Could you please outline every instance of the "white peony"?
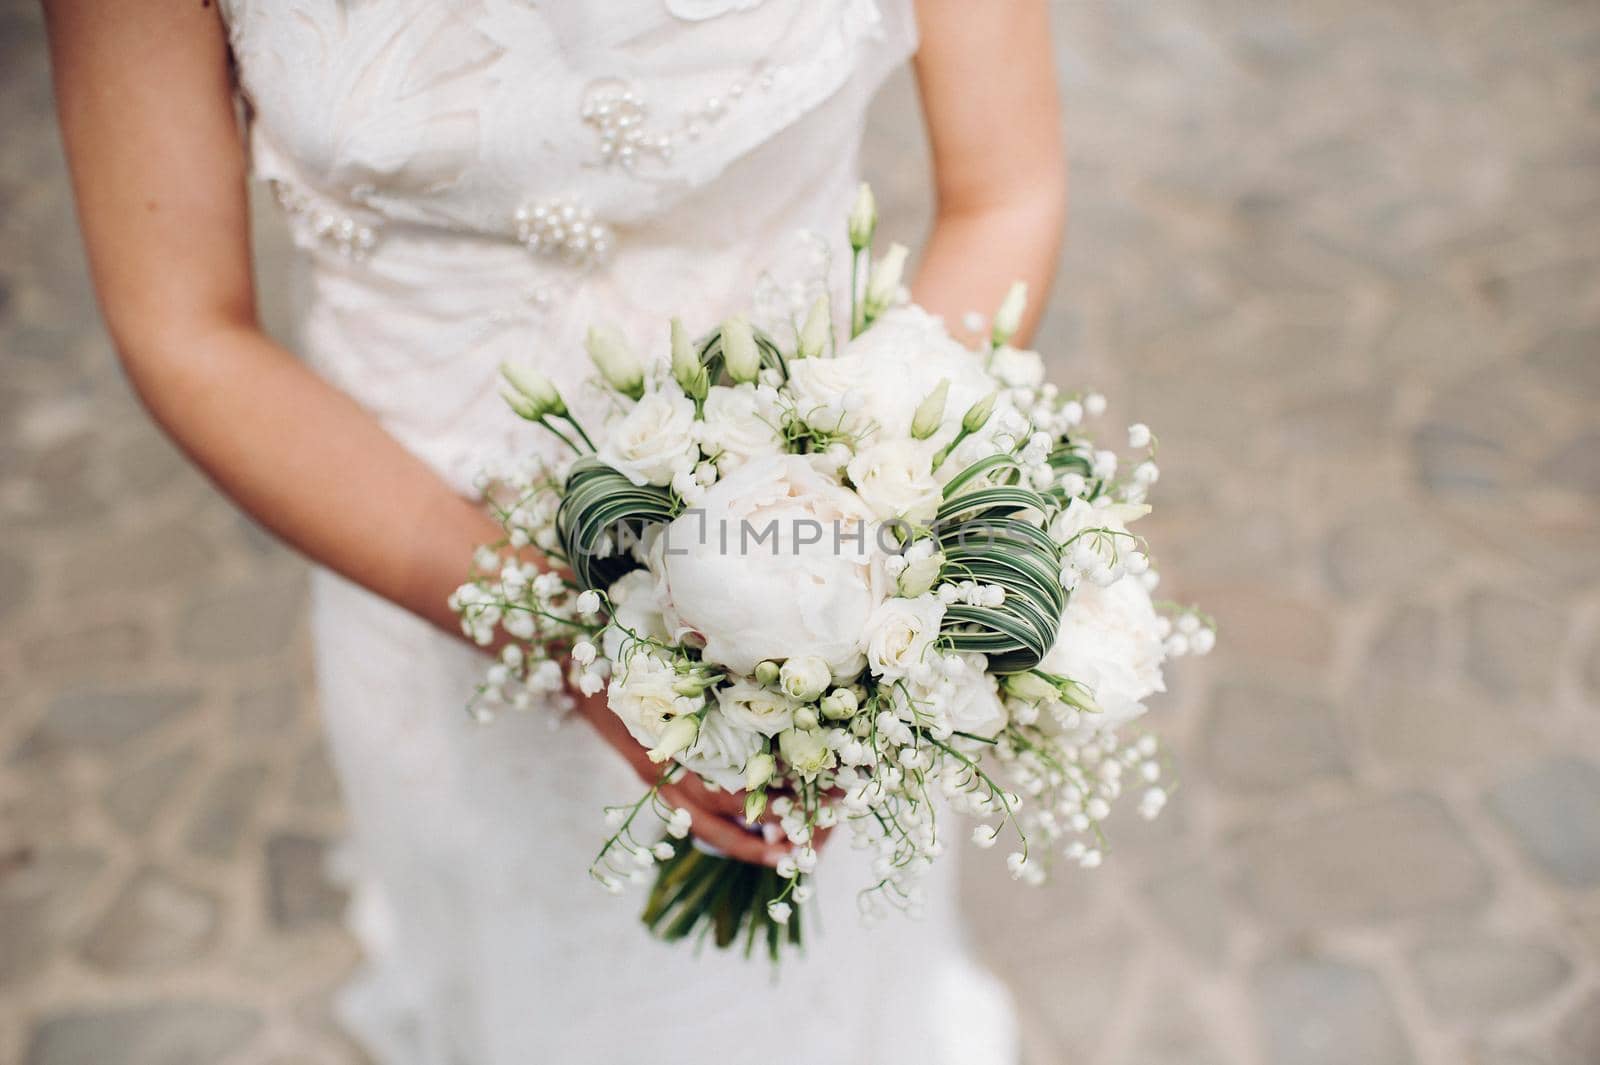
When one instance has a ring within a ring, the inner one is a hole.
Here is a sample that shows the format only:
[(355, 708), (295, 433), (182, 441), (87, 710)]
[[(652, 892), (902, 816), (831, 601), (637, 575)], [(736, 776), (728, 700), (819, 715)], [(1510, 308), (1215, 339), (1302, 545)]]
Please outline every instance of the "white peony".
[(706, 454), (718, 457), (718, 464), (725, 472), (755, 457), (779, 454), (783, 451), (782, 442), (776, 427), (778, 422), (772, 403), (752, 386), (728, 387), (717, 386), (710, 389), (704, 403), (702, 444)]
[(647, 748), (656, 747), (666, 727), (677, 718), (698, 712), (705, 699), (680, 695), (675, 689), (678, 677), (671, 665), (646, 652), (630, 655), (614, 674), (607, 690), (608, 706), (624, 723), (635, 740)]
[(703, 716), (695, 743), (675, 759), (692, 772), (715, 783), (729, 792), (742, 790), (745, 768), (750, 756), (766, 747), (766, 741), (761, 734), (739, 727), (720, 711), (714, 707)]
[(933, 447), (927, 442), (905, 438), (888, 440), (865, 447), (847, 465), (847, 474), (860, 496), (881, 519), (888, 520), (902, 518), (913, 523), (925, 523), (932, 520), (941, 501), (941, 487), (932, 470)]
[(783, 692), (744, 680), (737, 680), (726, 686), (716, 690), (716, 697), (720, 711), (731, 723), (744, 730), (770, 737), (792, 726), (794, 715), (800, 704)]
[(1146, 712), (1142, 701), (1151, 694), (1165, 691), (1162, 669), (1165, 656), (1159, 618), (1143, 582), (1126, 577), (1104, 588), (1084, 582), (1071, 594), (1056, 641), (1039, 665), (1040, 670), (1074, 680), (1085, 688), (1103, 712), (1083, 715), (1085, 725), (1094, 729), (1114, 729)]
[(904, 677), (927, 657), (939, 631), (946, 607), (937, 597), (925, 594), (914, 599), (892, 598), (881, 604), (869, 620), (866, 653), (868, 665), (874, 675), (891, 679)]
[(698, 456), (693, 437), (695, 418), (694, 402), (678, 391), (663, 390), (648, 392), (625, 414), (610, 425), (605, 439), (598, 450), (598, 457), (637, 485), (668, 485), (676, 473), (693, 467)]
[(752, 673), (758, 661), (819, 655), (839, 677), (859, 670), (868, 617), (888, 593), (872, 515), (855, 495), (823, 477), (801, 456), (783, 455), (755, 459), (709, 487), (696, 508), (679, 516), (652, 545), (649, 565), (656, 578), (656, 595), (674, 639), (699, 646), (705, 660), (744, 674)]

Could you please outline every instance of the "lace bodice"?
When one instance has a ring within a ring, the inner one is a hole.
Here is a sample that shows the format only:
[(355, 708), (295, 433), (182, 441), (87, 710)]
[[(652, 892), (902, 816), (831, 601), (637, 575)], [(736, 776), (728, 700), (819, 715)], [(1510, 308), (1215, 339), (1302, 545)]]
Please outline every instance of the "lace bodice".
[[(486, 457), (529, 442), (493, 399), (494, 369), (503, 357), (537, 361), (571, 392), (588, 376), (578, 339), (590, 322), (609, 321), (629, 334), (642, 353), (663, 354), (669, 314), (703, 328), (731, 309), (748, 307), (770, 327), (818, 289), (854, 179), (862, 113), (880, 81), (914, 46), (908, 0), (596, 0), (538, 4), (525, 0), (225, 0), (223, 6), (251, 125), (252, 165), (286, 210), (310, 267), (300, 344), (316, 367), (375, 412), (394, 434), (464, 488)], [(795, 233), (827, 233), (796, 257)]]

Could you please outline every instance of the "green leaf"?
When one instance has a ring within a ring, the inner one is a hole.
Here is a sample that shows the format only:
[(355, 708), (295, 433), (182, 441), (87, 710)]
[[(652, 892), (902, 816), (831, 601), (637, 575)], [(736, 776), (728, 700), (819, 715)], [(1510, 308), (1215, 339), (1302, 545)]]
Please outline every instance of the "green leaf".
[[(1045, 495), (1017, 483), (983, 484), (977, 478), (999, 471), (1019, 470), (1011, 455), (995, 455), (970, 466), (951, 482), (937, 516), (940, 548), (945, 557), (944, 578), (1000, 586), (1005, 592), (1004, 602), (997, 607), (956, 604), (948, 608), (940, 631), (956, 651), (982, 653), (988, 657), (990, 669), (1001, 674), (1034, 667), (1054, 642), (1067, 597), (1059, 582), (1061, 550), (1040, 524), (1056, 507)], [(951, 490), (974, 484), (981, 485), (965, 492)]]
[[(556, 526), (561, 545), (580, 588), (604, 590), (624, 574), (639, 566), (629, 553), (615, 551), (615, 533), (624, 528), (641, 537), (647, 525), (672, 521), (677, 503), (666, 487), (634, 485), (622, 474), (591, 455), (574, 462), (557, 515)], [(613, 538), (613, 553), (602, 557), (599, 552), (608, 534)]]

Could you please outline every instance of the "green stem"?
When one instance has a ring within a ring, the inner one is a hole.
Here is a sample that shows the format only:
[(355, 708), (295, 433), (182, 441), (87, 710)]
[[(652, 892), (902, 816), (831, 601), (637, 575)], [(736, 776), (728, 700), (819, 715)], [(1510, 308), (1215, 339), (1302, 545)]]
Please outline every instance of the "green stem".
[(573, 427), (592, 452), (597, 450), (595, 445), (581, 425), (570, 412), (565, 412), (560, 416)]
[(575, 452), (573, 453), (581, 455), (585, 453), (573, 441), (560, 431), (553, 426), (546, 418), (540, 418), (536, 423), (554, 435)]
[(858, 337), (865, 327), (865, 308), (860, 289), (860, 267), (864, 251), (860, 249), (853, 249), (851, 269), (851, 339)]

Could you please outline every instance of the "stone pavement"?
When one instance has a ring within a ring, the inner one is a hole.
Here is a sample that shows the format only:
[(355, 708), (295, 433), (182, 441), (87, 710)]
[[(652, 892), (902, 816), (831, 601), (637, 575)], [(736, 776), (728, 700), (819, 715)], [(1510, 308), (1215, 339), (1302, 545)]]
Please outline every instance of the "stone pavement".
[[(1061, 377), (1097, 383), (1113, 396), (1113, 422), (1148, 420), (1164, 438), (1158, 527), (1170, 594), (1207, 605), (1224, 626), (1216, 656), (1180, 664), (1157, 721), (1175, 743), (1185, 784), (1166, 819), (1120, 826), (1112, 861), (1033, 894), (1012, 889), (997, 862), (973, 862), (968, 907), (986, 950), (1023, 1002), (1036, 1065), (1593, 1065), (1600, 1060), (1600, 8), (1582, 2), (1113, 0), (1058, 5), (1057, 34), (1075, 167), (1072, 236), (1045, 336)], [(95, 320), (58, 151), (36, 10), (21, 0), (0, 0), (0, 705), (0, 1058), (32, 1065), (255, 1065), (362, 1061), (327, 1020), (327, 994), (358, 959), (320, 863), (340, 827), (339, 797), (319, 745), (307, 665), (303, 567), (219, 500), (141, 416)], [(915, 235), (924, 209), (923, 143), (905, 78), (880, 101), (868, 159), (893, 231)], [(270, 223), (262, 236), (269, 298), (283, 244)]]

